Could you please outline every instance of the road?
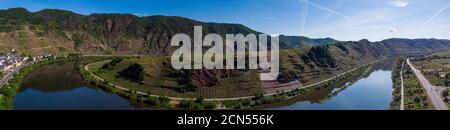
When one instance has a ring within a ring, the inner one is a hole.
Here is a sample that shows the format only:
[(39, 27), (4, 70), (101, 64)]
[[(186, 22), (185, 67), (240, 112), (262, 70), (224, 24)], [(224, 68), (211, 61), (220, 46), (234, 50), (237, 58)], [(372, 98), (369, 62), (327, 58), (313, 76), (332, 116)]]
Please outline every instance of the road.
[(402, 65), (400, 73), (401, 85), (401, 95), (400, 106), (400, 110), (404, 110), (404, 86), (403, 77), (402, 73), (403, 75), (404, 62), (402, 62)]
[(441, 88), (431, 85), (429, 81), (420, 73), (420, 71), (415, 68), (414, 67), (411, 63), (409, 58), (407, 59), (407, 63), (414, 72), (416, 76), (419, 80), (422, 86), (426, 89), (428, 96), (431, 100), (436, 110), (448, 110), (448, 108), (447, 106), (441, 97)]
[[(346, 74), (351, 72), (368, 65), (376, 63), (382, 60), (383, 59), (372, 62), (366, 65), (355, 68), (345, 72), (329, 78), (325, 80), (323, 80), (319, 82), (302, 87), (299, 86), (299, 89), (303, 89), (315, 86), (316, 85), (332, 80), (338, 77)], [(228, 101), (233, 100), (250, 99), (255, 97), (253, 96), (244, 96), (246, 97), (227, 98), (213, 98), (203, 99), (206, 101)], [(87, 64), (84, 68), (86, 70), (95, 78), (98, 80), (103, 81), (107, 81), (102, 78), (101, 78), (90, 71), (89, 67), (92, 63), (91, 64)], [(172, 97), (164, 96), (172, 100), (179, 100), (177, 101), (184, 100), (195, 100), (195, 98), (188, 98)], [(129, 91), (129, 89), (117, 85), (108, 81), (108, 84), (115, 87), (116, 88), (126, 91)], [(149, 93), (138, 91), (135, 92), (142, 95), (152, 96), (153, 97), (158, 97), (162, 95), (147, 94)], [(264, 94), (264, 96), (270, 96), (275, 95), (280, 93), (266, 93), (268, 94)], [(294, 91), (296, 89), (293, 89), (285, 91), (286, 92)]]
[(0, 80), (0, 88), (2, 88), (6, 83), (7, 85), (8, 81), (14, 77), (14, 73), (15, 74), (25, 65), (22, 65), (18, 67), (13, 69), (11, 72), (5, 74), (3, 78), (3, 79)]

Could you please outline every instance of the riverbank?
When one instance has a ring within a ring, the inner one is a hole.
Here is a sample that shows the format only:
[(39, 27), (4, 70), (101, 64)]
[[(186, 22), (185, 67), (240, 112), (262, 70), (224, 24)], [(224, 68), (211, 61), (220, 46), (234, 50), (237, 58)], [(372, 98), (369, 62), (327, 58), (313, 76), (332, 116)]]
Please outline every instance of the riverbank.
[(47, 64), (54, 62), (52, 61), (45, 60), (43, 61), (39, 61), (35, 63), (26, 63), (26, 65), (21, 69), (20, 69), (18, 73), (14, 74), (14, 77), (7, 82), (9, 83), (1, 88), (0, 89), (0, 94), (4, 95), (0, 98), (0, 110), (11, 110), (13, 107), (13, 101), (18, 89), (19, 89), (23, 78), (30, 72), (35, 69)]
[(105, 90), (119, 95), (131, 100), (142, 103), (159, 106), (173, 108), (200, 109), (233, 109), (248, 108), (257, 106), (265, 104), (271, 104), (283, 101), (301, 95), (308, 93), (310, 91), (317, 90), (328, 87), (332, 85), (336, 85), (337, 82), (341, 82), (344, 84), (348, 82), (347, 79), (354, 79), (361, 75), (368, 70), (373, 63), (362, 67), (353, 69), (349, 71), (326, 80), (310, 85), (301, 88), (297, 88), (289, 91), (266, 94), (257, 94), (253, 96), (237, 98), (212, 99), (196, 98), (189, 98), (171, 97), (155, 95), (151, 93), (149, 93), (133, 90), (119, 86), (115, 84), (105, 80), (99, 77), (93, 73), (88, 69), (90, 64), (84, 65), (80, 65), (79, 69), (83, 79), (94, 85), (99, 87)]
[(268, 109), (274, 108), (292, 105), (296, 103), (308, 100), (312, 98), (315, 103), (322, 103), (327, 101), (338, 95), (338, 93), (345, 91), (348, 87), (352, 85), (357, 81), (363, 78), (369, 74), (374, 66), (370, 65), (365, 67), (360, 68), (353, 71), (340, 76), (335, 79), (307, 88), (303, 89), (299, 89), (292, 92), (298, 92), (293, 94), (289, 92), (286, 98), (281, 101), (268, 104), (261, 104), (253, 107), (252, 109), (265, 109), (270, 108)]
[(76, 56), (69, 56), (67, 57), (55, 57), (57, 58), (52, 57), (35, 61), (31, 62), (31, 61), (25, 63), (23, 67), (19, 70), (19, 72), (14, 75), (12, 79), (9, 80), (7, 85), (2, 86), (0, 89), (0, 95), (1, 93), (0, 100), (0, 110), (9, 110), (13, 109), (14, 106), (13, 101), (16, 95), (18, 90), (20, 89), (23, 78), (29, 74), (32, 71), (46, 65), (55, 63), (59, 62), (72, 61), (76, 61), (87, 60), (90, 62), (89, 60), (94, 59), (99, 59), (95, 57), (80, 58), (82, 57)]
[(312, 91), (318, 90), (339, 84), (343, 85), (351, 79), (355, 79), (355, 76), (361, 76), (363, 72), (367, 71), (371, 65), (353, 69), (326, 80), (300, 88), (289, 91), (266, 94), (261, 93), (250, 97), (236, 98), (217, 100), (205, 99), (200, 97), (198, 98), (182, 98), (174, 99), (170, 97), (154, 95), (133, 90), (125, 89), (121, 89), (109, 82), (99, 80), (93, 76), (92, 72), (89, 72), (86, 65), (95, 61), (99, 61), (107, 59), (103, 57), (99, 58), (93, 57), (62, 57), (60, 58), (42, 61), (27, 65), (16, 74), (8, 86), (3, 87), (0, 92), (2, 92), (0, 97), (1, 105), (1, 109), (10, 110), (14, 108), (13, 101), (17, 91), (20, 87), (22, 80), (27, 74), (35, 69), (45, 65), (63, 61), (70, 61), (74, 60), (83, 61), (83, 63), (77, 65), (79, 72), (85, 81), (87, 81), (92, 84), (109, 92), (111, 92), (127, 99), (132, 102), (148, 104), (154, 106), (175, 109), (240, 109), (257, 108), (262, 105), (268, 104), (272, 104), (285, 101), (303, 95), (305, 95)]
[(398, 59), (393, 63), (392, 70), (392, 77), (391, 77), (393, 84), (393, 88), (394, 90), (392, 94), (393, 95), (393, 99), (390, 105), (389, 110), (399, 110), (401, 109), (402, 101), (402, 93), (401, 88), (402, 82), (401, 77), (402, 79), (401, 73), (403, 73), (403, 68), (402, 64), (404, 64), (405, 59)]
[(410, 67), (406, 63), (406, 58), (397, 59), (393, 66), (392, 72), (392, 76), (393, 86), (394, 90), (392, 94), (393, 96), (393, 100), (391, 104), (389, 109), (392, 110), (402, 110), (431, 110), (435, 109), (432, 104), (431, 99), (427, 96), (426, 91), (421, 85), (419, 81)]

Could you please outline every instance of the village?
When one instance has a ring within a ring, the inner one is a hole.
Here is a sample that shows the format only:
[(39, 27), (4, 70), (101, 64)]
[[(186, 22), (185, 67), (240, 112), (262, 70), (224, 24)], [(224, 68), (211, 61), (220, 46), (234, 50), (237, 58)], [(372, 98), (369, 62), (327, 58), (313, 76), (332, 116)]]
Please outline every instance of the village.
[(16, 68), (22, 65), (28, 58), (29, 57), (22, 57), (18, 55), (18, 52), (13, 49), (10, 53), (5, 53), (1, 52), (0, 55), (0, 69), (3, 74), (5, 74), (9, 72), (11, 72)]
[[(0, 52), (0, 88), (7, 84), (10, 79), (13, 78), (15, 73), (19, 72), (19, 70), (29, 62), (33, 62), (38, 60), (39, 59), (47, 58), (48, 57), (52, 55), (50, 55), (29, 57), (25, 56), (25, 57), (20, 55), (18, 51), (14, 49), (13, 49), (9, 52)], [(2, 96), (1, 94), (0, 97)]]

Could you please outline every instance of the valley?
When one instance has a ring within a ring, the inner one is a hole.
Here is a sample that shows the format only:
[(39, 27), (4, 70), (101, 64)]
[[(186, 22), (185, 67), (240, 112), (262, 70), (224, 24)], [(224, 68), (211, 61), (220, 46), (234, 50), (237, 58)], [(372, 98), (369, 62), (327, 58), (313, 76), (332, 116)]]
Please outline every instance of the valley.
[[(169, 44), (174, 34), (183, 33), (194, 39), (194, 26), (203, 26), (203, 34), (216, 33), (223, 37), (226, 34), (262, 34), (243, 25), (238, 24), (203, 22), (176, 16), (137, 16), (129, 14), (96, 14), (84, 15), (64, 10), (48, 9), (32, 12), (22, 8), (13, 8), (0, 11), (0, 52), (7, 52), (15, 48), (21, 57), (50, 56), (32, 65), (9, 82), (15, 82), (1, 88), (0, 98), (2, 105), (1, 109), (38, 109), (42, 107), (32, 103), (36, 95), (44, 96), (46, 100), (63, 97), (57, 94), (75, 96), (71, 98), (60, 98), (69, 101), (79, 98), (72, 108), (87, 109), (153, 109), (157, 108), (172, 109), (259, 109), (340, 109), (400, 109), (398, 79), (397, 74), (402, 74), (405, 94), (402, 99), (405, 109), (432, 109), (429, 99), (411, 72), (412, 68), (398, 69), (398, 62), (384, 63), (394, 60), (410, 57), (418, 58), (413, 61), (431, 83), (437, 86), (446, 86), (448, 62), (445, 51), (450, 49), (450, 41), (443, 39), (403, 39), (395, 38), (372, 42), (365, 39), (357, 41), (340, 41), (329, 38), (312, 38), (280, 35), (280, 73), (277, 79), (272, 81), (260, 81), (259, 74), (262, 70), (243, 69), (239, 70), (216, 69), (178, 70), (171, 67), (170, 56), (177, 48)], [(363, 94), (378, 96), (380, 101), (368, 98), (352, 101), (357, 107), (345, 107), (344, 97), (359, 97)], [(54, 104), (40, 100), (38, 101), (57, 109), (71, 109), (59, 100)], [(118, 104), (107, 103), (89, 107), (82, 107), (83, 105), (110, 101)], [(67, 80), (74, 81), (65, 83), (61, 82), (48, 83), (42, 82), (49, 79), (58, 81)], [(442, 89), (442, 95), (448, 103), (448, 90)], [(370, 80), (378, 79), (385, 84), (373, 85)], [(54, 77), (46, 77), (38, 73), (49, 73)], [(421, 59), (420, 55), (435, 55)], [(99, 100), (89, 101), (92, 96)], [(41, 92), (50, 92), (49, 96)], [(370, 91), (373, 89), (381, 89), (378, 91)]]

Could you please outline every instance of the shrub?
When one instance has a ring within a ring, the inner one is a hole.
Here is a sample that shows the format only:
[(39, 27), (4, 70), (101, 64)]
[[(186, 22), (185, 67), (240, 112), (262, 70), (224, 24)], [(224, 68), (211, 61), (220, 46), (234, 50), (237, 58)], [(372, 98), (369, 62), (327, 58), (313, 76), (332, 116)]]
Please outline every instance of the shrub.
[(130, 65), (129, 67), (125, 69), (120, 72), (119, 73), (119, 77), (123, 77), (124, 78), (135, 82), (139, 82), (143, 81), (144, 75), (143, 67), (139, 64), (133, 63), (135, 64)]
[(111, 67), (115, 67), (116, 65), (116, 64), (120, 63), (123, 59), (119, 57), (116, 57), (112, 59), (109, 63), (105, 64), (100, 68), (105, 69), (111, 69)]

